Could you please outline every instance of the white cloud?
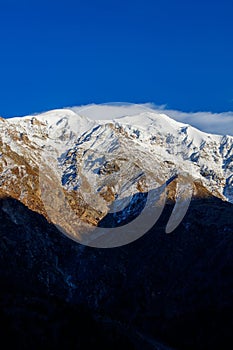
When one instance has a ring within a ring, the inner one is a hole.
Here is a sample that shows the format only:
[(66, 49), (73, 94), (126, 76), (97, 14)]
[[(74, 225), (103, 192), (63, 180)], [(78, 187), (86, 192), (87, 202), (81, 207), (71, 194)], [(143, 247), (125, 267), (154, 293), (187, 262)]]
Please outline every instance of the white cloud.
[(233, 136), (233, 112), (211, 113), (213, 112), (194, 112), (196, 113), (188, 112), (188, 113), (180, 111), (168, 109), (167, 110), (166, 105), (159, 106), (152, 103), (139, 104), (123, 103), (107, 103), (103, 104), (92, 104), (84, 106), (74, 107), (71, 109), (92, 119), (110, 119), (122, 117), (126, 115), (133, 115), (141, 113), (146, 111), (155, 112), (161, 113), (161, 111), (177, 121), (189, 124), (205, 132), (209, 133), (225, 135), (226, 134)]
[(83, 105), (85, 106), (72, 107), (71, 109), (80, 114), (86, 116), (91, 119), (100, 119), (111, 120), (115, 118), (118, 118), (126, 116), (130, 116), (138, 114), (147, 111), (152, 111), (151, 107), (152, 105), (148, 103), (144, 104), (121, 103), (121, 102), (114, 103), (110, 102), (112, 103), (97, 104)]
[(180, 111), (172, 110), (166, 110), (165, 108), (164, 113), (176, 120), (184, 123), (189, 124), (203, 131), (208, 133), (224, 135), (228, 134), (233, 136), (233, 112), (229, 112), (215, 113), (207, 112), (185, 113)]

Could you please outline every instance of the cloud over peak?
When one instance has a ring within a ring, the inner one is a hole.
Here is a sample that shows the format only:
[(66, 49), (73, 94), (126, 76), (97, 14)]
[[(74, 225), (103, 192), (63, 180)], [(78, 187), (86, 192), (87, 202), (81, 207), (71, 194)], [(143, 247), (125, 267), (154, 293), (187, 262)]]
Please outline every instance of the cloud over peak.
[(75, 107), (71, 108), (76, 112), (86, 116), (92, 119), (110, 119), (119, 118), (128, 115), (128, 116), (138, 114), (147, 111), (161, 113), (161, 112), (167, 115), (173, 119), (180, 122), (191, 125), (205, 132), (215, 134), (225, 135), (229, 135), (233, 136), (233, 111), (219, 113), (205, 112), (184, 112), (167, 108), (166, 105), (156, 105), (153, 103), (136, 104), (128, 103), (123, 103), (120, 102), (116, 103), (92, 104), (89, 105)]

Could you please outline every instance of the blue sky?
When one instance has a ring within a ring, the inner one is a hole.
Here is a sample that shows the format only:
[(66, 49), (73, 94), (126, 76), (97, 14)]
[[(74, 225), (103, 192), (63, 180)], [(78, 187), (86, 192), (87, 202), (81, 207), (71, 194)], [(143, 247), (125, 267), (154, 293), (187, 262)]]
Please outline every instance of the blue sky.
[(233, 110), (233, 2), (228, 0), (215, 1), (153, 0), (133, 1), (81, 0), (39, 0), (0, 0), (0, 115), (7, 117), (43, 111), (55, 108), (93, 103), (113, 102), (120, 101), (138, 103), (152, 102), (158, 105), (165, 104), (171, 110), (221, 112)]

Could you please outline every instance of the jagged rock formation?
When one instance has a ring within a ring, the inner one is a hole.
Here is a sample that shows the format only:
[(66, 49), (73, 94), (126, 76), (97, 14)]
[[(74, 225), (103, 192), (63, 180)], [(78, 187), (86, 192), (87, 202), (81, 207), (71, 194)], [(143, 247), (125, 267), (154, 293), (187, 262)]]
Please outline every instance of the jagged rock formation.
[[(75, 237), (76, 233), (88, 230), (97, 225), (107, 215), (112, 204), (139, 193), (146, 192), (162, 185), (176, 174), (188, 174), (192, 183), (194, 194), (199, 197), (212, 195), (233, 202), (233, 138), (229, 136), (221, 136), (206, 134), (188, 125), (176, 122), (165, 115), (147, 112), (139, 115), (104, 121), (91, 120), (78, 114), (71, 110), (55, 110), (40, 115), (4, 120), (0, 119), (0, 195), (5, 195), (19, 200), (29, 208), (39, 213)], [(61, 214), (64, 210), (64, 197), (67, 204), (80, 220), (72, 232), (71, 227), (75, 219), (68, 215), (63, 219)], [(176, 200), (178, 187), (180, 176), (168, 188), (168, 199)]]

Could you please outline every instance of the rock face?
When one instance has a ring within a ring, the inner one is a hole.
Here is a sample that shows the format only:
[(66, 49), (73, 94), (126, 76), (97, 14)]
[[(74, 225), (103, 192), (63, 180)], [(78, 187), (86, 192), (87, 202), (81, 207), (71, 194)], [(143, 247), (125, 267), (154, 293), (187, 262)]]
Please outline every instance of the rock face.
[(18, 201), (5, 198), (0, 201), (0, 221), (1, 227), (0, 252), (0, 272), (1, 284), (0, 297), (1, 337), (11, 344), (15, 341), (20, 349), (67, 347), (82, 349), (98, 345), (105, 349), (122, 347), (129, 349), (215, 349), (232, 347), (233, 305), (232, 291), (233, 255), (233, 206), (218, 199), (210, 198), (193, 201), (183, 222), (172, 235), (164, 235), (164, 228), (173, 206), (168, 203), (159, 222), (145, 236), (131, 244), (123, 247), (104, 250), (82, 246), (64, 236), (42, 216), (31, 211)]

